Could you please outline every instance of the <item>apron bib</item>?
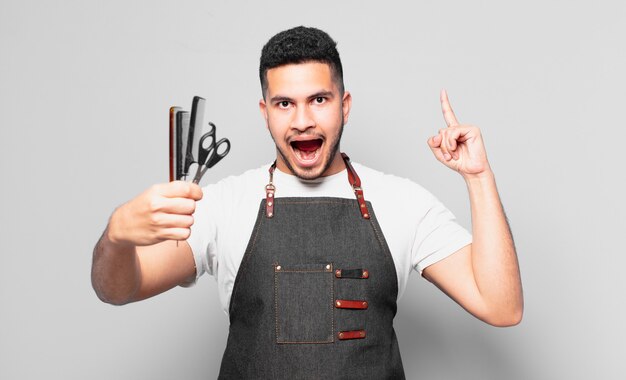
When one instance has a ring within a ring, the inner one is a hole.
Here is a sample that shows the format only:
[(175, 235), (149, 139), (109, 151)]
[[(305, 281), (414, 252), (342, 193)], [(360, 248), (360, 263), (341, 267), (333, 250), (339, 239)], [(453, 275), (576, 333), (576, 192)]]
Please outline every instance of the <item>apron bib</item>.
[(321, 197), (275, 199), (272, 181), (273, 165), (270, 171), (270, 182), (265, 199), (261, 201), (255, 226), (237, 274), (231, 298), (229, 335), (220, 370), (219, 379), (405, 379), (393, 325), (398, 290), (396, 270), (387, 244), (381, 231), (370, 203), (364, 200), (359, 178), (351, 167), (347, 156), (343, 155), (357, 199)]

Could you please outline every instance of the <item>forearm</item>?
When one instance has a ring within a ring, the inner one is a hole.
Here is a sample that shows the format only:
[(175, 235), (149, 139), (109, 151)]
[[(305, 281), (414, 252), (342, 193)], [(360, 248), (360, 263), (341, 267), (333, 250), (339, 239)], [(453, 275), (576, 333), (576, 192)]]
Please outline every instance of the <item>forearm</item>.
[(131, 245), (123, 245), (114, 243), (110, 240), (108, 227), (94, 248), (91, 278), (93, 288), (100, 299), (105, 302), (117, 305), (121, 305), (129, 302), (133, 300), (133, 296), (138, 292), (141, 282), (141, 274), (139, 262), (135, 247)]
[(113, 212), (106, 230), (94, 248), (91, 277), (93, 287), (99, 298), (105, 302), (119, 305), (147, 298), (167, 290), (181, 283), (193, 280), (196, 273), (195, 262), (191, 249), (187, 243), (176, 243), (186, 240), (190, 235), (196, 201), (202, 199), (202, 191), (198, 185), (181, 181), (175, 181), (170, 183), (154, 185)]
[(521, 318), (523, 307), (522, 289), (516, 252), (513, 240), (498, 193), (493, 173), (489, 169), (479, 175), (465, 177), (469, 193), (472, 218), (472, 228), (473, 240), (471, 252), (471, 263), (477, 288), (494, 324), (508, 325), (518, 323)]

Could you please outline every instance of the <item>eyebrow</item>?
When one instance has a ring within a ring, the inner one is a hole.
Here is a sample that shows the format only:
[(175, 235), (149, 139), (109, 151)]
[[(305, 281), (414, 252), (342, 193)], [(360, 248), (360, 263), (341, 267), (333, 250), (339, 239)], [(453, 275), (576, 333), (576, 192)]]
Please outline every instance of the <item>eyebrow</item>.
[(285, 101), (291, 102), (294, 100), (290, 98), (285, 96), (278, 95), (271, 98), (270, 99), (270, 103), (279, 103)]
[[(323, 90), (318, 92), (317, 92), (307, 97), (307, 99), (313, 99), (319, 97), (324, 97), (333, 98), (334, 94), (330, 91)], [(278, 95), (271, 98), (270, 97), (270, 102), (273, 103), (279, 103), (285, 101), (292, 102), (295, 100), (287, 96)]]
[(334, 96), (334, 94), (330, 91), (323, 90), (323, 91), (318, 92), (310, 96), (308, 99), (313, 99), (318, 97), (322, 97), (333, 98)]

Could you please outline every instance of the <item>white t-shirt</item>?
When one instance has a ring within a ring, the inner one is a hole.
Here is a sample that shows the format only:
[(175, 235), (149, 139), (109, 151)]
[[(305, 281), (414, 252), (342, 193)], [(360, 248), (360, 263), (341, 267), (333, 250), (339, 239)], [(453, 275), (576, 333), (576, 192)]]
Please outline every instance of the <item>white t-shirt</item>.
[[(445, 258), (471, 242), (471, 235), (455, 221), (454, 215), (430, 193), (420, 186), (406, 179), (384, 174), (353, 162), (355, 170), (361, 179), (365, 199), (371, 202), (375, 214), (390, 249), (397, 272), (399, 299), (405, 289), (410, 272), (414, 269), (420, 273), (428, 266)], [(265, 187), (269, 181), (269, 163), (260, 168), (248, 171), (241, 175), (225, 178), (216, 184), (205, 186), (203, 199), (197, 203), (191, 235), (188, 241), (194, 254), (198, 277), (207, 272), (217, 279), (219, 296), (223, 310), (228, 314), (230, 299), (235, 279), (257, 217), (261, 200), (265, 198)], [(332, 197), (356, 199), (344, 169), (341, 173), (309, 181), (305, 181), (279, 170), (274, 172), (275, 197)]]

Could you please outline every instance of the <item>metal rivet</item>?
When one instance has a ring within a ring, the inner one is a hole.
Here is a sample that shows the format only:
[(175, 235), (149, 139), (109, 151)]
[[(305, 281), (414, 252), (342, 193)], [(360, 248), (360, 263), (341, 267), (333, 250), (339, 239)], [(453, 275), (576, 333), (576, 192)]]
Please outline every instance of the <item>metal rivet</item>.
[(268, 193), (268, 197), (271, 198), (273, 197), (273, 194), (272, 193)]
[(341, 302), (340, 301), (336, 301), (336, 306), (339, 307), (341, 306)]
[(368, 303), (366, 302), (364, 302), (362, 303), (363, 307), (367, 307)]
[(270, 201), (269, 203), (268, 201), (268, 206), (272, 206), (273, 204), (274, 203)]
[(341, 269), (340, 271), (339, 269), (335, 271), (336, 278), (337, 277), (341, 277)]
[(274, 214), (270, 212), (268, 215), (268, 217), (272, 217), (273, 215)]
[(365, 208), (365, 204), (361, 204), (360, 206), (361, 208)]
[(366, 212), (364, 215), (365, 218), (368, 218), (369, 216)]
[(277, 271), (279, 271), (283, 268), (279, 265), (277, 265), (276, 268)]
[(327, 264), (326, 267), (327, 270), (330, 270), (331, 269), (331, 265), (329, 264)]
[(344, 335), (343, 333), (339, 333), (339, 338), (342, 339), (343, 339)]
[(368, 278), (369, 276), (369, 275), (368, 271), (363, 271), (363, 273), (362, 277), (364, 278)]
[(359, 337), (364, 337), (365, 336), (365, 332), (361, 331), (359, 335), (361, 336)]

